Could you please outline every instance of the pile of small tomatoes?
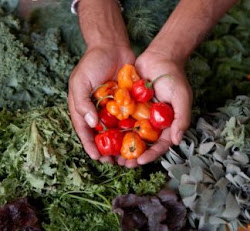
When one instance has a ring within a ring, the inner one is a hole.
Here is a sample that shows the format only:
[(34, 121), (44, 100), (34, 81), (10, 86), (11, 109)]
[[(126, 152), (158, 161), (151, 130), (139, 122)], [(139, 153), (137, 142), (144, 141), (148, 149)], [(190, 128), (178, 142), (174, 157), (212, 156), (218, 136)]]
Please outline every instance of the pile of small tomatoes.
[(116, 156), (120, 155), (126, 159), (132, 159), (137, 158), (148, 148), (159, 139), (162, 130), (170, 126), (174, 118), (174, 112), (171, 105), (163, 102), (155, 101), (153, 83), (159, 78), (167, 75), (160, 76), (153, 81), (149, 81), (145, 79), (141, 79), (137, 73), (134, 66), (126, 63), (119, 71), (117, 75), (117, 81), (108, 81), (98, 87), (93, 93), (93, 102), (97, 105), (99, 121), (98, 124), (95, 128), (95, 143), (102, 156)]

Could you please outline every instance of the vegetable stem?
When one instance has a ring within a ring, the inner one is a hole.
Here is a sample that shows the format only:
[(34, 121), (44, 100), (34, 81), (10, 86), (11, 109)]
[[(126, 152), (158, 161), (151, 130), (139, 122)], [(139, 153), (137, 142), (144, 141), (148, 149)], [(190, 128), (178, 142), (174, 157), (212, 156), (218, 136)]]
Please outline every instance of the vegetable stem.
[(152, 85), (159, 79), (163, 77), (168, 78), (170, 78), (172, 81), (172, 76), (171, 76), (167, 74), (164, 74), (160, 75), (150, 82), (147, 82), (146, 85), (147, 88), (152, 88)]
[(97, 110), (101, 101), (108, 98), (113, 98), (111, 99), (115, 98), (111, 95), (107, 95), (107, 96), (102, 97), (98, 100), (96, 104), (96, 105)]
[(92, 200), (87, 198), (82, 197), (70, 194), (68, 194), (68, 197), (76, 199), (80, 201), (84, 201), (94, 205), (98, 206), (98, 205), (104, 208), (106, 208), (110, 210), (111, 210), (111, 206), (101, 202)]

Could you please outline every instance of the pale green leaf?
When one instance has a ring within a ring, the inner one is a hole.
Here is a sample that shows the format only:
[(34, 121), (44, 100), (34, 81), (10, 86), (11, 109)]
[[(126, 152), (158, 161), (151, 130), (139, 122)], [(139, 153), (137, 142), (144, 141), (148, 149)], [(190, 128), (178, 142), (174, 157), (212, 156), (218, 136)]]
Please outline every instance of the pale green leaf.
[(214, 177), (216, 181), (217, 181), (224, 176), (224, 171), (219, 167), (214, 164), (213, 163), (210, 167), (210, 170)]
[(226, 207), (222, 214), (220, 215), (223, 217), (227, 219), (231, 219), (230, 220), (237, 218), (237, 216), (238, 216), (240, 212), (240, 208), (234, 196), (230, 193), (229, 193), (226, 199)]
[(210, 152), (211, 152), (211, 151), (215, 145), (215, 142), (206, 142), (208, 143), (204, 143), (200, 144), (197, 150), (198, 153), (201, 154), (206, 154)]

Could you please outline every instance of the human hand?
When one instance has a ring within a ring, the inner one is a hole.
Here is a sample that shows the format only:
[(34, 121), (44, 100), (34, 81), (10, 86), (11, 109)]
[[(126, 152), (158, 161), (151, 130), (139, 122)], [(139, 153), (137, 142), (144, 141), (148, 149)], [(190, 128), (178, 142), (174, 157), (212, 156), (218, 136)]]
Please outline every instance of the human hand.
[(162, 74), (169, 74), (172, 78), (165, 78), (163, 77), (159, 79), (154, 83), (155, 95), (158, 100), (168, 103), (172, 105), (175, 113), (174, 120), (170, 128), (164, 129), (158, 141), (155, 143), (141, 155), (138, 159), (126, 160), (121, 157), (117, 160), (119, 164), (131, 168), (151, 162), (155, 160), (167, 151), (172, 144), (178, 145), (182, 138), (182, 135), (189, 126), (191, 119), (192, 95), (192, 91), (184, 72), (183, 64), (171, 61), (165, 58), (162, 54), (147, 50), (142, 55), (138, 57), (135, 64), (137, 72), (138, 72), (141, 78), (145, 78), (151, 80), (151, 81)]
[(112, 163), (115, 161), (109, 156), (101, 156), (96, 147), (94, 140), (93, 129), (98, 124), (98, 117), (96, 109), (90, 98), (91, 92), (100, 85), (109, 80), (114, 80), (117, 72), (125, 63), (133, 64), (135, 60), (135, 56), (130, 48), (126, 46), (117, 46), (108, 44), (110, 45), (105, 45), (94, 47), (86, 51), (84, 55), (79, 62), (73, 71), (70, 77), (69, 83), (68, 102), (71, 119), (75, 129), (87, 154), (93, 159), (103, 162), (108, 162)]

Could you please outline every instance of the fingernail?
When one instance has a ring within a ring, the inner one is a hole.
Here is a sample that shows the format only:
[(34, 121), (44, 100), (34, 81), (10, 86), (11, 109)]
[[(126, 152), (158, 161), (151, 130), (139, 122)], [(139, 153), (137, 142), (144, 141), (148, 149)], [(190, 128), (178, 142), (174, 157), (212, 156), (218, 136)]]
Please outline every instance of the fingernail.
[(87, 113), (84, 118), (87, 123), (91, 128), (95, 127), (95, 121), (93, 117), (90, 113)]
[(140, 156), (137, 160), (137, 163), (140, 165), (144, 165), (145, 163), (145, 159), (144, 158), (140, 158)]
[(177, 135), (177, 143), (179, 144), (181, 142), (184, 132), (183, 131), (179, 131)]

